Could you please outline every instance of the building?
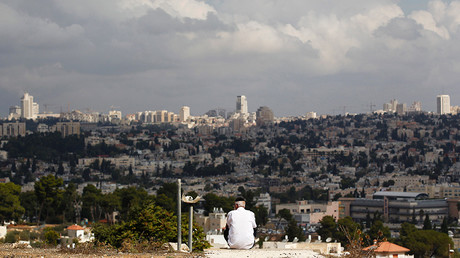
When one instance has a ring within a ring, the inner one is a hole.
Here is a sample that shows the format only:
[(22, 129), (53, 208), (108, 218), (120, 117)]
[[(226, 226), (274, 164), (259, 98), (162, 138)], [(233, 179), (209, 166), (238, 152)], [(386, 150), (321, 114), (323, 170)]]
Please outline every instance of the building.
[(56, 125), (56, 131), (61, 133), (62, 137), (66, 137), (70, 135), (80, 135), (80, 123), (78, 122), (58, 122)]
[(35, 119), (37, 116), (39, 112), (39, 106), (37, 103), (33, 102), (33, 96), (29, 95), (26, 91), (21, 99), (21, 118), (30, 119)]
[(89, 228), (84, 228), (78, 225), (73, 225), (68, 227), (67, 228), (68, 236), (62, 237), (61, 238), (61, 242), (62, 244), (66, 244), (68, 245), (74, 243), (74, 239), (77, 239), (79, 243), (90, 242), (94, 240), (94, 237)]
[(19, 119), (21, 116), (21, 107), (17, 106), (11, 106), (9, 109), (9, 113), (8, 120)]
[(184, 107), (181, 107), (179, 115), (180, 119), (180, 122), (184, 122), (187, 121), (190, 116), (190, 107), (186, 106), (182, 106)]
[(414, 101), (410, 107), (409, 106), (408, 112), (420, 112), (422, 111), (421, 102), (417, 101), (415, 101), (415, 103)]
[(437, 98), (437, 113), (442, 115), (443, 114), (450, 114), (450, 99), (449, 95), (438, 95)]
[(212, 213), (209, 213), (209, 216), (205, 216), (201, 214), (195, 217), (195, 219), (198, 225), (200, 225), (205, 233), (220, 233), (222, 230), (226, 225), (226, 213), (221, 209), (223, 208), (214, 208)]
[(406, 103), (399, 103), (401, 104), (397, 104), (396, 109), (396, 113), (400, 114), (398, 115), (403, 115), (405, 114), (407, 110)]
[(236, 113), (245, 114), (249, 113), (248, 112), (248, 105), (246, 97), (243, 95), (239, 96), (237, 96), (236, 109)]
[(430, 220), (434, 223), (440, 225), (444, 218), (448, 217), (449, 211), (449, 202), (445, 199), (427, 199), (428, 195), (424, 193), (383, 191), (374, 193), (373, 199), (361, 198), (339, 198), (340, 204), (340, 217), (351, 216), (356, 221), (365, 221), (367, 216), (372, 216), (376, 213), (383, 215), (384, 222), (397, 223), (410, 222), (414, 220), (422, 223), (425, 218), (425, 215), (428, 215)]
[(114, 110), (110, 110), (109, 113), (109, 121), (117, 120), (121, 120), (122, 118), (122, 112), (120, 111)]
[(161, 111), (156, 111), (155, 120), (154, 122), (157, 123), (163, 123), (168, 122), (169, 118), (168, 120), (168, 111), (166, 110), (159, 110)]
[(316, 119), (317, 117), (317, 113), (315, 112), (307, 112), (305, 116), (305, 117), (307, 120), (310, 119)]
[(260, 126), (268, 124), (273, 123), (274, 119), (274, 115), (271, 109), (265, 106), (262, 106), (261, 108), (260, 106), (256, 113), (256, 123), (259, 127)]
[(269, 193), (261, 193), (257, 199), (256, 206), (265, 206), (266, 209), (267, 207), (268, 214), (270, 214), (272, 213), (271, 209), (272, 211), (271, 201), (271, 197)]
[(0, 125), (0, 137), (10, 137), (25, 136), (26, 134), (26, 126), (24, 122), (16, 122), (14, 123), (4, 123)]
[(406, 253), (410, 251), (410, 249), (388, 242), (380, 242), (382, 243), (377, 243), (363, 249), (365, 251), (372, 251), (375, 255), (376, 258), (412, 258), (415, 256), (411, 255), (406, 255)]

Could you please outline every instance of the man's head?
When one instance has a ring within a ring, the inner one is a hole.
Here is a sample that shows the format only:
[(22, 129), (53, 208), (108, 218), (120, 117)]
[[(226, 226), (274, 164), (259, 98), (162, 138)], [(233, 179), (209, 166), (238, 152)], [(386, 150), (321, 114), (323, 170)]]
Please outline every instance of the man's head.
[(245, 199), (242, 197), (237, 197), (235, 200), (235, 205), (234, 203), (235, 209), (239, 209), (237, 208), (241, 207), (245, 208), (245, 203), (246, 205)]

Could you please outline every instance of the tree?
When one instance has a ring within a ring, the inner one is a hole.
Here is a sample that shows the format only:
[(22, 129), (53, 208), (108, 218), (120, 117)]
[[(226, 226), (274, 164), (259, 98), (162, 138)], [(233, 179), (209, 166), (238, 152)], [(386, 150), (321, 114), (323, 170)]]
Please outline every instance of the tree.
[(29, 191), (25, 192), (21, 192), (19, 198), (20, 198), (21, 206), (25, 208), (25, 213), (24, 215), (26, 219), (27, 220), (31, 222), (32, 222), (34, 218), (37, 219), (38, 213), (39, 207), (38, 209), (38, 204), (36, 195), (34, 191)]
[(129, 187), (128, 188), (118, 189), (114, 192), (118, 197), (120, 201), (120, 215), (121, 219), (126, 220), (130, 219), (133, 216), (137, 216), (136, 213), (149, 201), (149, 197), (147, 192), (143, 188)]
[(423, 229), (426, 230), (430, 230), (432, 229), (432, 225), (428, 214), (426, 214), (425, 219), (423, 225)]
[(45, 227), (44, 232), (45, 243), (51, 245), (56, 246), (57, 244), (58, 238), (59, 240), (59, 235), (54, 229), (50, 228), (46, 228)]
[(233, 210), (234, 204), (234, 198), (229, 197), (219, 196), (213, 193), (209, 193), (203, 196), (203, 197), (205, 201), (204, 206), (205, 212), (208, 214), (213, 211), (214, 208), (222, 208), (224, 211), (228, 213), (229, 211)]
[(100, 206), (99, 206), (102, 195), (101, 190), (96, 188), (93, 184), (89, 184), (83, 189), (82, 198), (82, 214), (83, 216), (88, 218), (92, 221), (94, 221), (100, 217), (96, 215), (100, 212)]
[(448, 222), (446, 217), (444, 217), (442, 222), (440, 231), (443, 233), (447, 234), (448, 232)]
[[(177, 240), (177, 217), (170, 212), (151, 202), (136, 214), (131, 220), (110, 226), (100, 224), (95, 226), (93, 230), (96, 242), (109, 244), (117, 248), (121, 247), (124, 242), (137, 243), (148, 242), (150, 246), (159, 248), (163, 243), (170, 242)], [(193, 237), (192, 235), (194, 250), (201, 250), (210, 247), (209, 243), (205, 239), (205, 235), (201, 227), (194, 223)], [(187, 241), (188, 224), (186, 218), (187, 216), (183, 216), (182, 223), (183, 243)]]
[(298, 225), (295, 219), (291, 219), (288, 224), (288, 226), (286, 230), (286, 234), (288, 237), (288, 241), (292, 242), (296, 236), (299, 241), (305, 241), (306, 238), (301, 227)]
[(378, 239), (383, 237), (387, 238), (387, 239), (391, 237), (391, 233), (388, 227), (386, 226), (384, 226), (383, 222), (380, 220), (375, 220), (370, 228), (367, 232), (371, 239)]
[(100, 200), (100, 205), (104, 214), (105, 218), (107, 219), (109, 223), (113, 223), (113, 222), (110, 215), (115, 211), (120, 210), (120, 200), (118, 195), (114, 193), (110, 193), (103, 195)]
[(321, 227), (319, 228), (317, 232), (321, 237), (323, 239), (331, 238), (335, 236), (337, 232), (337, 224), (335, 220), (332, 216), (325, 216), (320, 220), (320, 223)]
[(36, 182), (34, 187), (35, 193), (39, 207), (39, 212), (37, 222), (42, 220), (43, 212), (45, 212), (44, 220), (47, 221), (51, 218), (57, 213), (59, 213), (55, 210), (59, 207), (62, 200), (62, 192), (63, 192), (60, 188), (63, 184), (63, 180), (52, 175), (42, 177), (38, 182)]
[(268, 212), (267, 208), (263, 205), (259, 205), (261, 206), (255, 206), (250, 210), (254, 212), (257, 226), (258, 225), (264, 225), (267, 223), (268, 219)]
[(348, 240), (345, 234), (345, 232), (356, 232), (360, 229), (360, 225), (358, 223), (354, 222), (352, 218), (348, 216), (346, 217), (338, 220), (337, 223), (337, 227), (333, 235), (332, 239), (336, 240), (340, 242), (345, 246)]
[(407, 234), (409, 235), (402, 240), (402, 244), (411, 250), (410, 253), (415, 255), (415, 257), (448, 257), (449, 247), (453, 247), (454, 245), (451, 239), (447, 234), (439, 232), (432, 230), (417, 230)]
[(288, 209), (282, 209), (278, 211), (277, 217), (285, 219), (286, 221), (290, 221), (292, 219), (292, 215)]
[(21, 187), (13, 183), (9, 182), (10, 183), (0, 184), (0, 223), (3, 223), (4, 220), (13, 220), (18, 221), (20, 217), (24, 214), (25, 210), (21, 205), (19, 196), (21, 192)]
[(78, 193), (77, 192), (77, 187), (74, 183), (70, 183), (65, 189), (63, 196), (62, 208), (64, 221), (78, 222), (77, 219), (78, 212), (77, 207), (80, 203), (80, 197)]

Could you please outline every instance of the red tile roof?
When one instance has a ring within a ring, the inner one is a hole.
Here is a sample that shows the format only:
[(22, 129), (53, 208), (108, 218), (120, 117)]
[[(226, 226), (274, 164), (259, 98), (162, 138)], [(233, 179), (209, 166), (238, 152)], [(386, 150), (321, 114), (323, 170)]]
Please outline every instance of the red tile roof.
[(377, 245), (378, 246), (374, 245), (362, 249), (366, 251), (372, 248), (376, 253), (403, 253), (408, 252), (411, 250), (404, 247), (388, 242), (382, 242), (377, 244)]
[(69, 230), (84, 230), (84, 228), (80, 226), (76, 225), (71, 225), (73, 226), (70, 226), (66, 229)]

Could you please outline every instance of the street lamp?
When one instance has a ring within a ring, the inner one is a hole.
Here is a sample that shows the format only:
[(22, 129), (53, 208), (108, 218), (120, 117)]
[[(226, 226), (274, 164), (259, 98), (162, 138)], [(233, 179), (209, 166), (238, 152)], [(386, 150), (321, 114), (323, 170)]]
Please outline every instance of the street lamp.
[(198, 202), (201, 198), (201, 196), (197, 196), (195, 199), (191, 196), (188, 196), (182, 195), (182, 200), (185, 204), (186, 203), (190, 204), (189, 223), (189, 237), (188, 242), (190, 254), (192, 251), (192, 243), (193, 225), (193, 204)]

